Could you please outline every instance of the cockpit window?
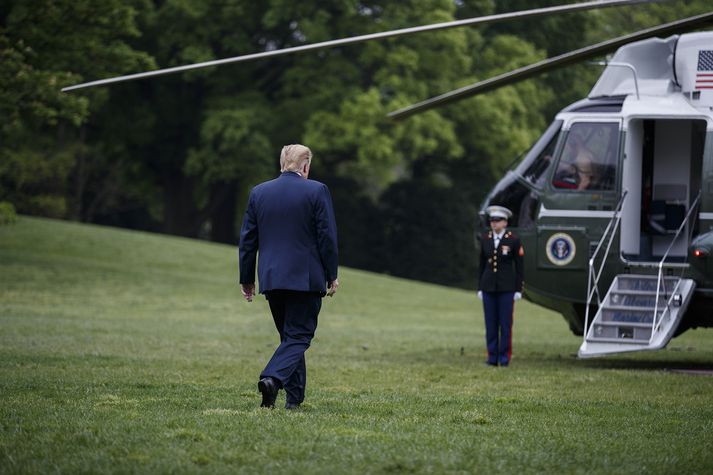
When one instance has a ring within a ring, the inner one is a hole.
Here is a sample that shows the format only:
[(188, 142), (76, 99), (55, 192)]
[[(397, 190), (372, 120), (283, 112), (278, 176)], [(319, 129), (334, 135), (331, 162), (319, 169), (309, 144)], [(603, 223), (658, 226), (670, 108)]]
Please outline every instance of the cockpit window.
[(619, 137), (619, 124), (615, 122), (577, 122), (572, 125), (567, 136), (553, 180), (553, 186), (559, 189), (584, 190), (594, 190), (601, 191), (614, 189), (618, 159)]
[(547, 171), (552, 164), (556, 145), (559, 137), (562, 121), (558, 120), (553, 122), (547, 130), (530, 150), (517, 169), (517, 173), (534, 185), (540, 189), (546, 181)]
[[(484, 204), (484, 208), (491, 205), (497, 205), (505, 207), (512, 211), (512, 216), (509, 220), (509, 224), (515, 227), (524, 229), (533, 228), (539, 204), (537, 193), (521, 182), (521, 178), (513, 172), (509, 172), (495, 187)], [(483, 226), (487, 227), (487, 223), (483, 222)]]

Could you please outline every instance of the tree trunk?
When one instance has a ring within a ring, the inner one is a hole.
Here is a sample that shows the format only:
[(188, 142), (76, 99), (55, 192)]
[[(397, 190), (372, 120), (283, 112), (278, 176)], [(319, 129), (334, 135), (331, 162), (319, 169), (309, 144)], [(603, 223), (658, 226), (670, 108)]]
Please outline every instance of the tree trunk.
[(236, 221), (238, 184), (236, 180), (226, 183), (218, 183), (213, 186), (212, 194), (217, 198), (210, 216), (211, 224), (211, 241), (237, 245), (238, 239), (236, 229)]
[(163, 180), (164, 198), (164, 207), (163, 232), (170, 234), (188, 237), (197, 237), (201, 224), (198, 211), (195, 204), (193, 194), (195, 180), (193, 178), (184, 176), (179, 172), (170, 172), (165, 175)]

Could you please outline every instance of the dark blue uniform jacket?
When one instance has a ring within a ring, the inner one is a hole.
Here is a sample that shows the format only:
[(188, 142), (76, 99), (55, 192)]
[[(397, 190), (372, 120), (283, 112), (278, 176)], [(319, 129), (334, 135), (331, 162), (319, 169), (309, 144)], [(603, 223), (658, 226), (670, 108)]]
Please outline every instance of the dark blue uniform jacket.
[(480, 269), (479, 290), (486, 292), (522, 292), (523, 286), (523, 252), (520, 239), (507, 229), (496, 250), (494, 243), (492, 230), (480, 235)]
[(331, 197), (327, 186), (317, 181), (305, 179), (293, 172), (284, 172), (278, 178), (259, 184), (251, 191), (240, 235), (239, 255), (240, 283), (247, 284), (255, 282), (256, 255), (260, 293), (278, 289), (325, 293), (326, 284), (337, 278), (338, 257), (336, 224)]

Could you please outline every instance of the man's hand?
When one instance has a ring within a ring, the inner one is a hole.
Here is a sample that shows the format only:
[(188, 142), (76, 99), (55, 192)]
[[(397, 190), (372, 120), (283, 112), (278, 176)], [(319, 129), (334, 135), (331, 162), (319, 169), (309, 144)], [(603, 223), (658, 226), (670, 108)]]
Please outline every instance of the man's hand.
[(332, 280), (334, 281), (329, 282), (329, 284), (327, 292), (327, 296), (331, 297), (336, 293), (339, 286), (340, 285), (338, 279)]
[(520, 292), (515, 292), (514, 296), (514, 300), (520, 300), (522, 297), (522, 293)]
[(483, 299), (483, 292), (479, 290), (477, 293), (478, 298), (481, 300)]
[(247, 302), (252, 302), (253, 297), (255, 294), (255, 284), (240, 284), (241, 289), (241, 293), (242, 293)]

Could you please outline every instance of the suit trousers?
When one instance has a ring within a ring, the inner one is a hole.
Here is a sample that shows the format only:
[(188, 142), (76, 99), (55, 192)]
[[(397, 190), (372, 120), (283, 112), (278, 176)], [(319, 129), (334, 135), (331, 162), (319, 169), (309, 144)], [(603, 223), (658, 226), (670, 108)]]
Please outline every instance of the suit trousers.
[(261, 373), (260, 378), (270, 377), (276, 380), (286, 391), (286, 403), (299, 404), (304, 401), (307, 374), (304, 353), (309, 347), (316, 330), (319, 312), (321, 308), (322, 298), (320, 293), (283, 290), (266, 291), (266, 297), (270, 307), (274, 322), (280, 336), (280, 343), (267, 365)]
[(512, 329), (514, 305), (514, 292), (483, 292), (483, 299), (486, 333), (486, 340), (489, 364), (499, 364), (505, 366), (509, 364), (511, 353)]

